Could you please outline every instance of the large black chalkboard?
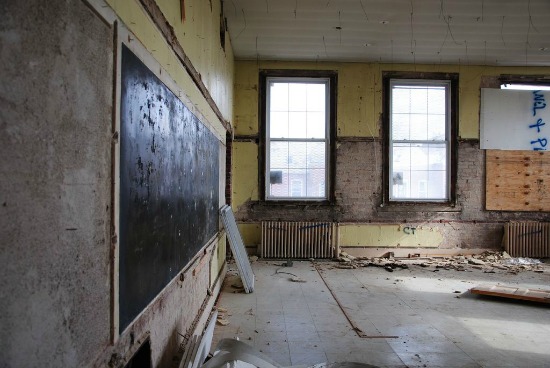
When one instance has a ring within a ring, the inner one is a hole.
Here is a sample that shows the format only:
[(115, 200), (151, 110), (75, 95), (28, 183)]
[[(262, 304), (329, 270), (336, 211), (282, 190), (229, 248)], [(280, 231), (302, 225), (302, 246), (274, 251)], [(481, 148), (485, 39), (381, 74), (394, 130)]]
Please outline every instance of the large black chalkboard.
[(207, 241), (218, 231), (219, 185), (219, 140), (199, 120), (124, 44), (122, 48), (120, 123), (120, 162), (119, 303), (120, 331), (124, 330), (130, 323), (181, 270)]

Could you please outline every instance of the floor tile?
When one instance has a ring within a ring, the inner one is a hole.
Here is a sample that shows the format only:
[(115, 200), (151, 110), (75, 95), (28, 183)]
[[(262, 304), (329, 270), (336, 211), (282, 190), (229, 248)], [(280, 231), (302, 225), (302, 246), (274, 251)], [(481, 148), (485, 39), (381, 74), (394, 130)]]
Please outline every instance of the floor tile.
[[(252, 264), (258, 281), (256, 291), (250, 294), (234, 293), (231, 287), (235, 277), (226, 283), (220, 295), (218, 305), (228, 309), (223, 315), (230, 323), (226, 326), (217, 325), (214, 333), (213, 344), (224, 338), (237, 338), (269, 356), (283, 366), (329, 362), (361, 362), (383, 367), (540, 367), (550, 368), (550, 351), (547, 347), (550, 334), (550, 310), (525, 303), (507, 302), (481, 297), (467, 293), (468, 288), (481, 283), (517, 283), (542, 288), (550, 282), (547, 275), (531, 274), (527, 277), (505, 274), (484, 274), (480, 271), (464, 272), (443, 271), (435, 273), (420, 267), (397, 271), (391, 274), (380, 268), (363, 268), (351, 270), (334, 269), (331, 262), (317, 262), (318, 266), (341, 305), (336, 301), (320, 275), (312, 267), (310, 262), (294, 262), (294, 267), (281, 269), (280, 262), (257, 261)], [(360, 338), (353, 329), (342, 308), (357, 326), (372, 338)], [(290, 281), (290, 275), (274, 273), (278, 270), (292, 273), (305, 280), (305, 284)], [(375, 338), (378, 336), (396, 336), (396, 338)]]

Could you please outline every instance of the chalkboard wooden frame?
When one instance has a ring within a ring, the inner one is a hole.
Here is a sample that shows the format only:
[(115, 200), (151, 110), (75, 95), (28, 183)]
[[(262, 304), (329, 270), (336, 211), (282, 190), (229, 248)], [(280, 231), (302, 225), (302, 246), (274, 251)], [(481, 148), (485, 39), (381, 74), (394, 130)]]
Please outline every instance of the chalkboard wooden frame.
[(119, 332), (123, 331), (219, 230), (219, 163), (220, 140), (185, 105), (129, 48), (121, 44), (120, 139), (119, 249), (118, 258), (119, 273), (118, 302)]

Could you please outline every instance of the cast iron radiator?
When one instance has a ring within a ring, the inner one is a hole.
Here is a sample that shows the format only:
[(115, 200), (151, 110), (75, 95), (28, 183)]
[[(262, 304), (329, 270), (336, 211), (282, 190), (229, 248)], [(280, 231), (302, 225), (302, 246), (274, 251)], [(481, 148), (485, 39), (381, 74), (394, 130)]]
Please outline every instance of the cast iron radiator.
[(262, 236), (260, 248), (260, 254), (262, 258), (291, 258), (296, 259), (319, 258), (330, 258), (334, 257), (334, 224), (329, 222), (262, 222)]
[(539, 258), (550, 257), (550, 223), (542, 222), (510, 222), (505, 224), (503, 241), (505, 250), (513, 257), (534, 257)]

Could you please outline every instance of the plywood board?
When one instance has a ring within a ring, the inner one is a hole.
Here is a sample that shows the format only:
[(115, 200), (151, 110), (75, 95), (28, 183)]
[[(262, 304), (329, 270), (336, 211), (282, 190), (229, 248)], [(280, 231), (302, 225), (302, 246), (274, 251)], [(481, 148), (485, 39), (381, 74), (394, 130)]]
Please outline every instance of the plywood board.
[(515, 211), (550, 211), (550, 154), (544, 151), (512, 151), (486, 150), (486, 210)]
[(492, 286), (478, 286), (470, 289), (470, 293), (493, 296), (516, 299), (531, 301), (550, 304), (550, 290), (536, 289), (513, 287), (498, 285)]

